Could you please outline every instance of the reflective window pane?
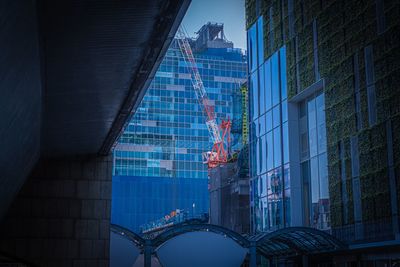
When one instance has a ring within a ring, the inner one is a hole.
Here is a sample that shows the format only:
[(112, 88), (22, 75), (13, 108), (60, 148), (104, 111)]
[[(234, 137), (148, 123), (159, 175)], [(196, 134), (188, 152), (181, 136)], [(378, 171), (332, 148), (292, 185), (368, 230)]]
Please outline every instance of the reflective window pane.
[(260, 125), (259, 120), (257, 117), (254, 121), (255, 129), (255, 136), (258, 138), (260, 135)]
[(259, 76), (259, 90), (260, 94), (259, 98), (260, 106), (260, 114), (264, 114), (266, 110), (265, 97), (265, 92), (264, 75), (264, 65), (261, 65), (258, 70), (260, 75)]
[(319, 158), (315, 157), (310, 160), (310, 168), (311, 196), (311, 218), (312, 226), (314, 227), (318, 227), (319, 223), (319, 218), (320, 214), (319, 203), (320, 196), (319, 191), (319, 187), (318, 166), (318, 159)]
[(251, 87), (252, 93), (252, 99), (253, 115), (253, 119), (257, 118), (259, 115), (259, 102), (258, 104), (259, 96), (258, 85), (257, 72), (253, 72), (255, 73), (252, 73), (250, 83), (251, 81), (250, 89)]
[(279, 103), (280, 99), (279, 80), (279, 68), (278, 57), (278, 53), (274, 53), (271, 58), (271, 66), (272, 92), (272, 104), (273, 106)]
[(288, 189), (285, 189), (285, 199), (284, 203), (285, 205), (285, 216), (286, 221), (285, 226), (288, 227), (290, 226), (291, 216), (291, 210), (290, 201), (291, 195), (290, 188), (286, 188)]
[(265, 114), (261, 116), (259, 120), (260, 134), (261, 135), (265, 134), (266, 132), (266, 120), (265, 122), (266, 118), (265, 119), (266, 115), (267, 114)]
[(274, 148), (274, 153), (273, 151), (274, 157), (274, 167), (279, 167), (281, 164), (282, 159), (281, 158), (281, 138), (280, 127), (278, 127), (273, 130)]
[(316, 118), (315, 103), (315, 99), (311, 99), (313, 100), (308, 101), (308, 107), (307, 105), (308, 111), (308, 124), (309, 130), (308, 128), (309, 134), (309, 143), (310, 157), (317, 155), (317, 137)]
[(257, 138), (256, 143), (256, 164), (257, 174), (258, 176), (261, 172), (260, 155), (260, 138)]
[(280, 105), (278, 105), (273, 108), (273, 128), (274, 128), (280, 125)]
[(255, 23), (248, 31), (248, 37), (247, 35), (248, 41), (248, 52), (249, 68), (252, 73), (256, 68), (257, 66), (257, 26)]
[(268, 206), (268, 201), (266, 197), (262, 199), (263, 209), (263, 223), (262, 230), (264, 231), (268, 230), (269, 225), (269, 221)]
[(273, 134), (274, 133), (270, 132), (268, 133), (267, 134), (267, 170), (271, 170), (273, 167)]
[(303, 199), (302, 197), (303, 209), (303, 215), (304, 225), (306, 226), (310, 226), (310, 222), (311, 216), (310, 214), (311, 208), (310, 179), (309, 161), (304, 161), (306, 162), (301, 163), (301, 171), (302, 187), (302, 191)]
[(272, 130), (272, 110), (271, 110), (267, 112), (266, 115), (266, 132), (268, 132)]
[(260, 144), (260, 163), (261, 173), (267, 172), (266, 171), (266, 139), (266, 135), (264, 135), (261, 137)]
[(263, 174), (261, 177), (261, 187), (260, 196), (263, 197), (267, 196), (267, 174)]
[(288, 122), (284, 123), (282, 127), (283, 145), (283, 154), (284, 164), (289, 162), (289, 139), (288, 126)]
[(266, 110), (269, 110), (272, 106), (272, 91), (271, 71), (271, 65), (270, 60), (267, 60), (264, 65), (264, 74), (265, 98)]
[(255, 146), (256, 142), (254, 141), (255, 142), (251, 142), (249, 146), (250, 150), (250, 176), (253, 177), (256, 175), (256, 155), (255, 157), (256, 150)]
[(319, 171), (320, 191), (320, 195), (321, 199), (329, 200), (329, 193), (328, 174), (328, 170), (327, 172), (328, 167), (327, 158), (327, 154), (325, 153), (318, 155), (319, 163)]
[(286, 122), (288, 119), (288, 113), (287, 100), (283, 101), (282, 102), (282, 122)]
[(285, 164), (287, 165), (284, 165), (284, 188), (286, 189), (290, 188), (290, 171), (289, 164)]
[(322, 153), (326, 151), (326, 135), (325, 114), (324, 94), (320, 94), (320, 95), (316, 97), (316, 107), (317, 123), (318, 143), (318, 153)]

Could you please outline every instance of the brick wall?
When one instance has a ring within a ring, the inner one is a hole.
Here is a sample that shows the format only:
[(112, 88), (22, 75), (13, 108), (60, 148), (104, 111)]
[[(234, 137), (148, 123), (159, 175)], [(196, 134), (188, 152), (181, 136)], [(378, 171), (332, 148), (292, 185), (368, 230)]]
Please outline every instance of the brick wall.
[(0, 250), (10, 255), (24, 259), (40, 266), (108, 266), (109, 260), (109, 234), (111, 207), (111, 190), (112, 162), (111, 157), (104, 157), (92, 156), (83, 158), (41, 160), (12, 204), (0, 228), (0, 246)]

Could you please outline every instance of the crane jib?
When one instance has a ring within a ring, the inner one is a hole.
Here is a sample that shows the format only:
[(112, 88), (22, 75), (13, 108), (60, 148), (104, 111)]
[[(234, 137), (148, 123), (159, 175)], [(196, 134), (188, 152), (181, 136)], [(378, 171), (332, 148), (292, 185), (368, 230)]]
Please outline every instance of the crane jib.
[[(229, 151), (230, 135), (230, 128), (231, 124), (229, 119), (226, 121), (222, 120), (221, 126), (217, 125), (214, 109), (214, 104), (209, 100), (196, 63), (189, 41), (188, 37), (182, 25), (177, 30), (177, 38), (179, 47), (186, 65), (190, 73), (191, 80), (196, 96), (201, 107), (206, 116), (206, 125), (210, 134), (213, 144), (212, 151), (203, 153), (209, 168), (217, 167), (221, 163), (227, 162), (227, 153), (224, 148), (224, 141), (225, 135), (227, 135), (228, 147)], [(220, 131), (221, 129), (223, 131), (222, 138)]]

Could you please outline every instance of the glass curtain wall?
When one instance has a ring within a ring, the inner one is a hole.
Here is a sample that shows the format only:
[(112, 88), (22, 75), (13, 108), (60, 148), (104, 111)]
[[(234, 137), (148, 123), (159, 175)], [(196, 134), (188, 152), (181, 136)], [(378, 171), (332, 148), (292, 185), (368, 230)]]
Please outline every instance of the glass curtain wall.
[(251, 219), (252, 231), (255, 232), (278, 229), (290, 225), (290, 182), (287, 105), (286, 74), (286, 48), (282, 47), (269, 58), (264, 60), (263, 31), (263, 17), (260, 17), (257, 21), (248, 31), (249, 65), (250, 103), (250, 154), (251, 166), (250, 170), (251, 180)]
[[(189, 71), (177, 45), (173, 43), (167, 52), (141, 103), (120, 138), (114, 151), (114, 157), (112, 221), (132, 230), (138, 230), (140, 225), (160, 218), (176, 209), (191, 210), (194, 202), (196, 207), (195, 212), (199, 214), (208, 212), (209, 206), (207, 186), (208, 180), (207, 168), (203, 162), (202, 153), (211, 150), (212, 144), (205, 122), (205, 118), (197, 99), (191, 81)], [(218, 121), (230, 117), (235, 128), (239, 120), (235, 120), (235, 105), (240, 105), (241, 101), (235, 101), (234, 96), (240, 93), (239, 84), (245, 81), (247, 72), (246, 59), (241, 50), (233, 48), (210, 48), (195, 54), (198, 68), (208, 95), (215, 107), (215, 111)], [(241, 128), (231, 135), (233, 147), (240, 146)], [(132, 194), (138, 190), (142, 194)]]
[(328, 185), (326, 137), (325, 112), (324, 93), (319, 94), (304, 101), (300, 104), (299, 120), (300, 124), (300, 151), (303, 186), (304, 222), (305, 225), (320, 229), (330, 229), (329, 208), (329, 192)]

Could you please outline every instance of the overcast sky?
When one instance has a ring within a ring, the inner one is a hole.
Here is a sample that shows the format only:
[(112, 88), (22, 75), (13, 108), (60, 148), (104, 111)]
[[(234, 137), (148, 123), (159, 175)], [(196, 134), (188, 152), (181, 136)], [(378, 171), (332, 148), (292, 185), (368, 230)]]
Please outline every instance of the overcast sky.
[(224, 30), (226, 38), (234, 43), (234, 47), (246, 49), (245, 15), (244, 0), (192, 0), (192, 1), (184, 18), (183, 22), (189, 35), (195, 36), (194, 32), (198, 31), (201, 27), (203, 25), (208, 22), (213, 22), (224, 23)]

